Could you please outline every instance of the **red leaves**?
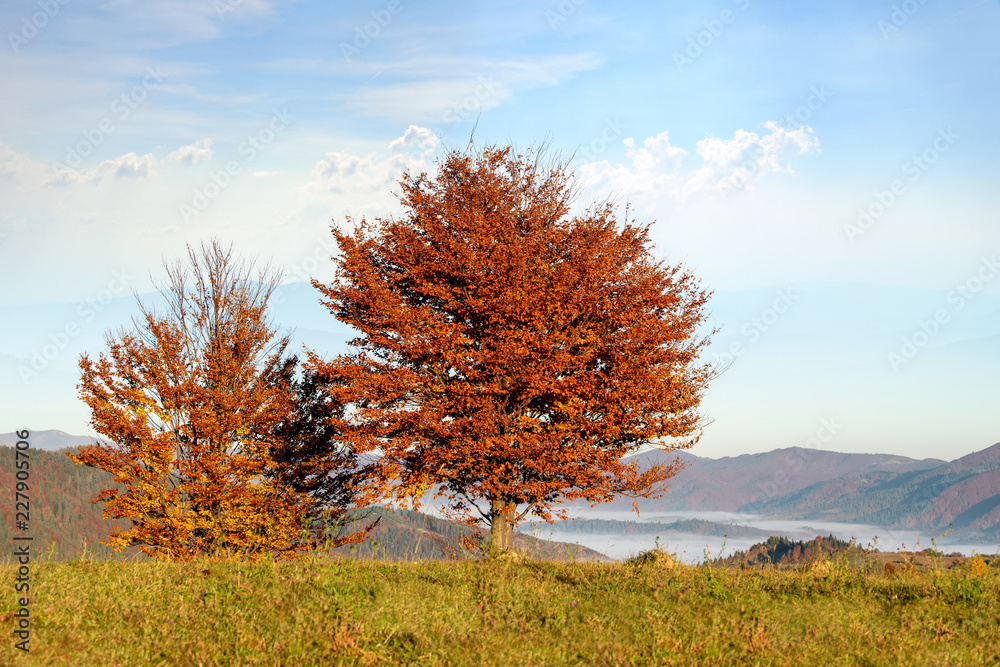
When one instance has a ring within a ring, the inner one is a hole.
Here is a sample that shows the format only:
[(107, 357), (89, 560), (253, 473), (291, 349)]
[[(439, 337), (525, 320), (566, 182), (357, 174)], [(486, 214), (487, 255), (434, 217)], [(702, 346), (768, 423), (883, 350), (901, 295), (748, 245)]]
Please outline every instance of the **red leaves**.
[(445, 493), (500, 502), (499, 507), (526, 503), (544, 513), (560, 499), (608, 500), (616, 493), (651, 493), (675, 471), (670, 466), (643, 472), (621, 462), (622, 456), (661, 438), (690, 438), (673, 446), (690, 446), (697, 437), (697, 409), (712, 369), (696, 364), (705, 340), (695, 340), (708, 296), (684, 269), (652, 261), (647, 228), (619, 223), (612, 205), (596, 206), (579, 217), (569, 218), (569, 177), (561, 167), (544, 168), (537, 155), (517, 156), (509, 149), (488, 148), (477, 154), (452, 152), (442, 161), (436, 178), (406, 175), (401, 182), (405, 217), (361, 223), (353, 235), (333, 228), (342, 252), (334, 285), (314, 283), (337, 318), (362, 332), (355, 353), (327, 363), (312, 358), (311, 365), (345, 378), (337, 399), (359, 406), (356, 414), (340, 423), (345, 438), (359, 450), (380, 450), (376, 479), (394, 481), (391, 490), (373, 482), (367, 487), (372, 499), (388, 492), (400, 499), (438, 483)]

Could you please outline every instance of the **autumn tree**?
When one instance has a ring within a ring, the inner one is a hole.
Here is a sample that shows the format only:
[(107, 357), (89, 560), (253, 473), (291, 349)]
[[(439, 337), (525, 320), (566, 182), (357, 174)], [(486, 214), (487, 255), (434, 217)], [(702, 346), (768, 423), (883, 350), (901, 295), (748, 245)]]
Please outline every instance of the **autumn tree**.
[(336, 279), (330, 286), (313, 281), (336, 318), (360, 331), (352, 352), (327, 363), (313, 357), (306, 365), (344, 378), (335, 391), (337, 401), (354, 406), (338, 427), (354, 449), (378, 455), (367, 490), (374, 497), (414, 502), (435, 485), (454, 514), (489, 525), (493, 549), (511, 549), (513, 527), (529, 513), (551, 521), (555, 503), (566, 500), (608, 501), (617, 495), (656, 497), (681, 466), (677, 459), (645, 469), (622, 458), (648, 445), (665, 451), (692, 446), (700, 431), (699, 402), (713, 370), (697, 362), (708, 336), (699, 337), (708, 297), (690, 271), (654, 260), (650, 252), (649, 227), (617, 219), (619, 209), (607, 202), (595, 204), (580, 215), (570, 215), (572, 176), (558, 164), (545, 166), (538, 150), (519, 156), (510, 147), (448, 152), (435, 177), (405, 173), (400, 183), (404, 216), (356, 222), (353, 232), (332, 227), (339, 249)]
[[(166, 264), (168, 282), (162, 290), (163, 313), (139, 302), (140, 315), (133, 320), (134, 330), (107, 334), (108, 352), (95, 361), (82, 355), (80, 394), (92, 412), (92, 428), (106, 439), (69, 454), (76, 462), (111, 472), (117, 487), (102, 490), (94, 502), (104, 501), (104, 518), (131, 520), (131, 529), (113, 532), (108, 543), (119, 549), (135, 545), (148, 554), (165, 559), (188, 559), (202, 554), (215, 558), (255, 559), (269, 554), (290, 556), (316, 545), (333, 522), (342, 519), (352, 500), (350, 479), (357, 470), (356, 456), (340, 445), (328, 425), (341, 408), (331, 404), (324, 380), (314, 372), (299, 373), (297, 357), (287, 355), (288, 338), (277, 338), (275, 326), (268, 320), (268, 302), (278, 284), (278, 276), (266, 269), (255, 273), (250, 264), (233, 258), (232, 251), (215, 241), (197, 251), (188, 246), (188, 263)], [(332, 546), (363, 539), (365, 530), (350, 535), (334, 534)]]

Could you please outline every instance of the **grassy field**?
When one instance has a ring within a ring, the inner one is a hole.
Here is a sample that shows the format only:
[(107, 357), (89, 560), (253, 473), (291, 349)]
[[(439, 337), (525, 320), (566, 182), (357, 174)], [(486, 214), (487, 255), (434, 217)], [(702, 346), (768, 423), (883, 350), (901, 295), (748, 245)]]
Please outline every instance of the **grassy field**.
[(1000, 570), (971, 559), (948, 570), (879, 569), (877, 562), (862, 567), (835, 560), (791, 570), (749, 570), (678, 566), (651, 557), (640, 563), (562, 563), (525, 559), (407, 563), (337, 560), (278, 563), (36, 562), (31, 565), (31, 653), (14, 650), (15, 565), (0, 565), (7, 592), (0, 607), (6, 638), (0, 656), (4, 664), (43, 665), (646, 665), (971, 665), (1000, 663)]

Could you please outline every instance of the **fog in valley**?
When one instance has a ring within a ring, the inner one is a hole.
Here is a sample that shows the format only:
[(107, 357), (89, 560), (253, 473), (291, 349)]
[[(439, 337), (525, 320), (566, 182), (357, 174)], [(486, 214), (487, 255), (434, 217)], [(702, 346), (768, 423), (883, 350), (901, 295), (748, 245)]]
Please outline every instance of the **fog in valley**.
[[(630, 511), (596, 509), (574, 509), (570, 516), (582, 519), (593, 519), (665, 523), (691, 519), (756, 528), (796, 540), (810, 540), (816, 537), (832, 535), (843, 540), (852, 540), (863, 548), (873, 547), (881, 551), (916, 550), (935, 547), (946, 553), (959, 552), (965, 555), (1000, 553), (1000, 544), (957, 542), (949, 542), (946, 536), (917, 531), (884, 528), (875, 526), (812, 520), (775, 519), (757, 515), (726, 512), (692, 512), (684, 511), (643, 513), (638, 517)], [(710, 558), (725, 557), (748, 548), (764, 539), (735, 538), (691, 533), (597, 534), (566, 530), (567, 522), (558, 521), (548, 526), (541, 524), (521, 531), (539, 538), (578, 544), (593, 549), (613, 558), (624, 559), (655, 547), (657, 541), (669, 553), (674, 553), (685, 563), (703, 562), (707, 554)]]

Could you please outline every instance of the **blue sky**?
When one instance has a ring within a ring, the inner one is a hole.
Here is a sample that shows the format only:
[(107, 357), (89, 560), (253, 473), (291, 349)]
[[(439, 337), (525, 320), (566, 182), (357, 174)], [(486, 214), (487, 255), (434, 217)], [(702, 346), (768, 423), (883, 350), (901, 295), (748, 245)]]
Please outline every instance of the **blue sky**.
[[(464, 145), (475, 122), (477, 140), (529, 146), (545, 139), (572, 160), (586, 200), (611, 194), (633, 204), (638, 220), (651, 222), (656, 255), (688, 264), (716, 294), (713, 321), (723, 327), (709, 358), (733, 363), (706, 397), (705, 410), (714, 420), (694, 454), (721, 456), (797, 445), (953, 458), (1000, 441), (996, 378), (1000, 369), (1000, 242), (996, 115), (1000, 94), (1000, 3), (927, 1), (805, 4), (742, 0), (707, 3), (514, 2), (418, 4), (404, 1), (339, 4), (269, 0), (163, 0), (157, 1), (13, 0), (0, 6), (0, 271), (5, 329), (0, 338), (4, 406), (0, 432), (30, 426), (88, 433), (87, 415), (75, 395), (75, 361), (81, 350), (99, 351), (104, 328), (128, 321), (130, 291), (148, 292), (164, 257), (178, 257), (186, 245), (219, 236), (285, 270), (288, 283), (331, 276), (329, 221), (400, 212), (391, 193), (402, 169), (430, 170), (445, 148)], [(316, 307), (306, 288), (292, 288), (282, 316), (311, 344), (336, 346), (338, 324)]]

